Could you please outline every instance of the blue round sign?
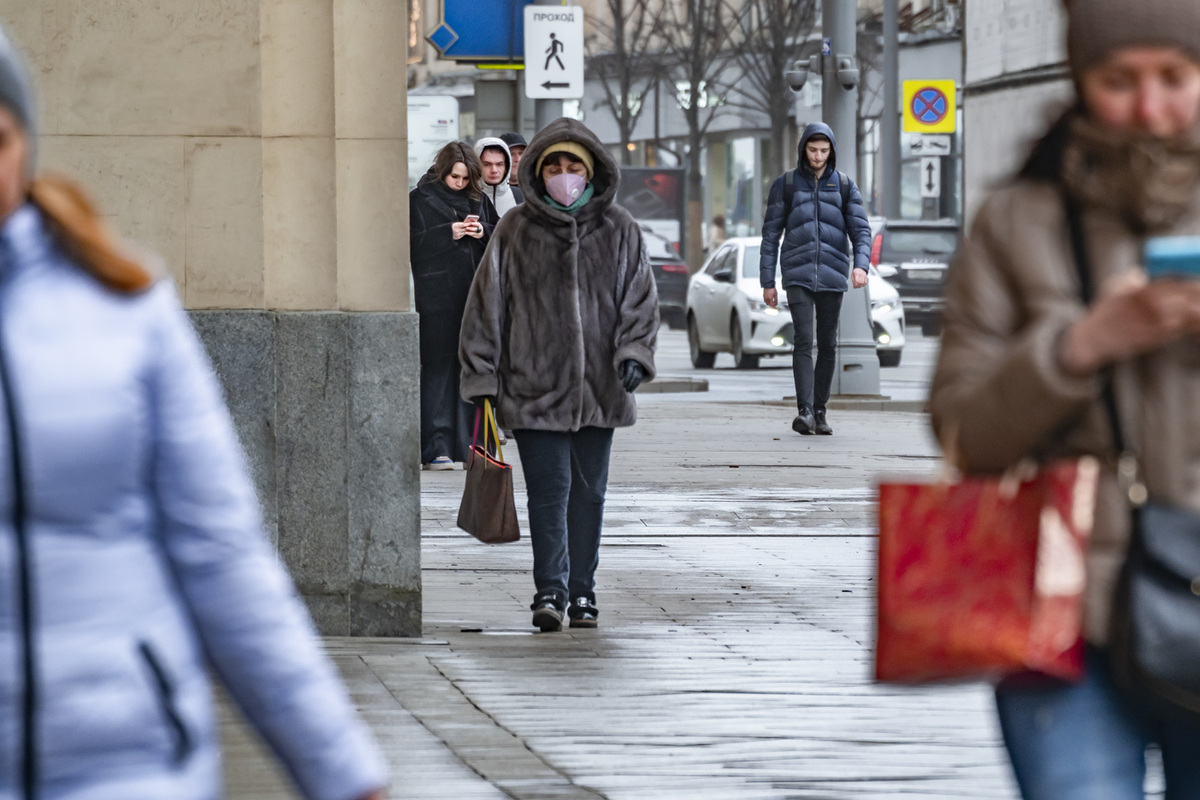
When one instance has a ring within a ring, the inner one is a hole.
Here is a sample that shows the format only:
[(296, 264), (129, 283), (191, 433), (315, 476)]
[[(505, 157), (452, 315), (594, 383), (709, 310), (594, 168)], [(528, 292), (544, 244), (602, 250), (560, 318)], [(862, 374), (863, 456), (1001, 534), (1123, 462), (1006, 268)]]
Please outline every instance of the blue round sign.
[(950, 103), (944, 92), (934, 87), (927, 87), (916, 92), (911, 103), (912, 116), (921, 123), (927, 125), (935, 125), (943, 121), (946, 117), (950, 107)]

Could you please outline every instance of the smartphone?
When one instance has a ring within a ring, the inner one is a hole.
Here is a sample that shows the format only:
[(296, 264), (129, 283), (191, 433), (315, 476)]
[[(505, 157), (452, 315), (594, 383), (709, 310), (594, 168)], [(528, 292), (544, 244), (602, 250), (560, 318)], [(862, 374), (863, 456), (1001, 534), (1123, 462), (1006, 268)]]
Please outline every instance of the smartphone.
[(1144, 247), (1144, 265), (1150, 279), (1175, 278), (1200, 278), (1200, 236), (1169, 236), (1150, 238)]
[(464, 222), (469, 223), (476, 223), (480, 220), (478, 215), (468, 215), (464, 220)]

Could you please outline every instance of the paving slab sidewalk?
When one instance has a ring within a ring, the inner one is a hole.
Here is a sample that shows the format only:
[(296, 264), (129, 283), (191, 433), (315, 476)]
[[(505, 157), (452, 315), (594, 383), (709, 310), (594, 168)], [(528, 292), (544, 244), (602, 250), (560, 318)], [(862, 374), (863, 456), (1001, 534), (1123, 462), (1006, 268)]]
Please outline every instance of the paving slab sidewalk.
[[(404, 643), (376, 640), (329, 640), (328, 645), (394, 768), (393, 798), (620, 798), (1012, 798), (1016, 796), (991, 711), (990, 690), (980, 685), (911, 690), (875, 686), (868, 680), (872, 631), (873, 485), (877, 475), (930, 476), (941, 466), (923, 415), (885, 412), (830, 412), (835, 437), (798, 437), (789, 430), (791, 411), (775, 407), (678, 402), (643, 405), (639, 426), (616, 434), (598, 583), (601, 629), (536, 635), (529, 626), (531, 552), (527, 541), (497, 548), (480, 545), (453, 527), (464, 473), (425, 473), (423, 488), (425, 641)], [(288, 798), (283, 782), (266, 767), (253, 739), (226, 709), (230, 797)], [(517, 501), (524, 530), (524, 484), (517, 466)]]

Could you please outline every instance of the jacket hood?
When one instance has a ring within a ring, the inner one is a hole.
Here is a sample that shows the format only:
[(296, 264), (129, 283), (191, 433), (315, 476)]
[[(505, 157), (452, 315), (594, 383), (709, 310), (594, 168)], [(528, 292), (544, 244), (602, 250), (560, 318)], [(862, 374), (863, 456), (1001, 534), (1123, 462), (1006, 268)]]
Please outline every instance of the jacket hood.
[(488, 186), (486, 183), (478, 188), (494, 201), (499, 194), (509, 194), (509, 180), (512, 176), (512, 155), (509, 149), (509, 145), (504, 144), (504, 139), (497, 139), (496, 137), (486, 136), (475, 143), (475, 155), (483, 158), (485, 148), (498, 148), (504, 151), (504, 162), (506, 166), (504, 173), (504, 179), (495, 186)]
[(837, 146), (835, 137), (831, 128), (826, 123), (812, 123), (806, 127), (801, 137), (798, 148), (798, 167), (806, 174), (811, 173), (811, 169), (808, 165), (805, 155), (805, 149), (809, 140), (817, 135), (822, 135), (829, 139), (831, 146), (831, 154), (826, 168), (831, 172), (837, 170)]
[(573, 119), (561, 118), (551, 123), (534, 136), (520, 162), (518, 169), (519, 181), (525, 195), (525, 205), (539, 216), (548, 217), (560, 222), (566, 222), (572, 219), (570, 215), (552, 208), (544, 199), (546, 191), (543, 181), (535, 175), (535, 166), (542, 155), (551, 151), (556, 143), (567, 141), (575, 141), (584, 145), (591, 151), (594, 162), (594, 174), (591, 182), (594, 187), (594, 198), (575, 216), (602, 213), (612, 205), (616, 196), (620, 178), (619, 168), (615, 160), (596, 135), (582, 123)]

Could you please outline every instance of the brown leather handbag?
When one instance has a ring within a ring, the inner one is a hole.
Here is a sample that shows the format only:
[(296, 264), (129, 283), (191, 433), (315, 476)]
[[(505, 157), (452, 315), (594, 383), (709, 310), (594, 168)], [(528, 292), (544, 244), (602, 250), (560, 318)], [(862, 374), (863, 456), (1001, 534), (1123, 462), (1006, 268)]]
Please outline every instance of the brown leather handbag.
[[(499, 544), (519, 541), (520, 533), (515, 508), (512, 467), (503, 461), (498, 430), (490, 401), (485, 401), (483, 410), (477, 410), (470, 459), (467, 465), (466, 483), (456, 525), (486, 544)], [(488, 448), (488, 434), (491, 433), (497, 456), (491, 456)], [(484, 426), (484, 445), (478, 444), (481, 418)]]

